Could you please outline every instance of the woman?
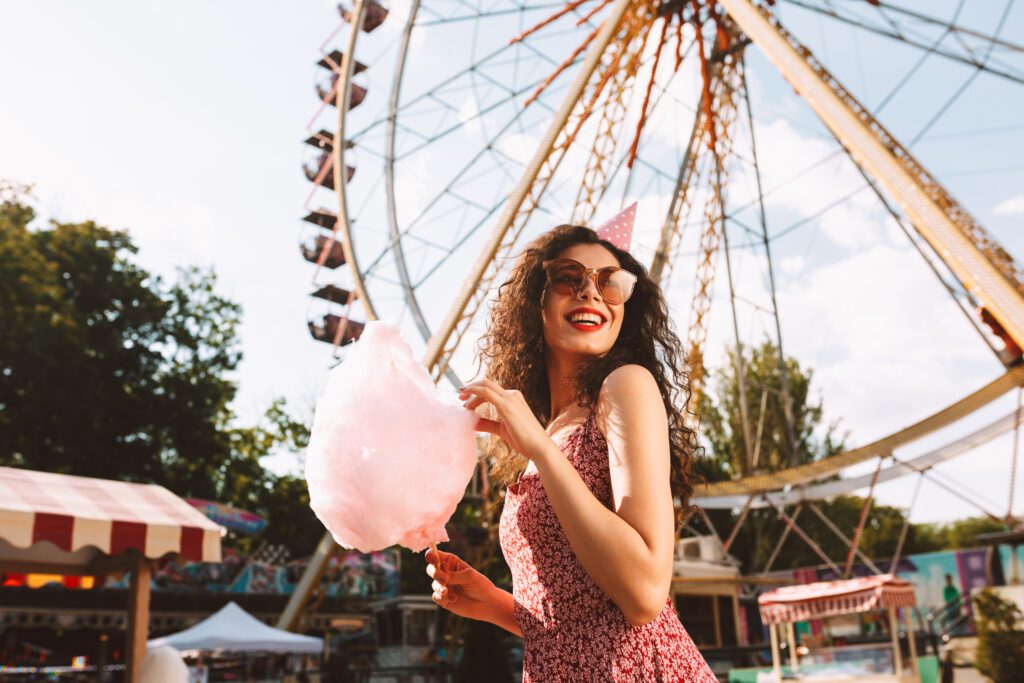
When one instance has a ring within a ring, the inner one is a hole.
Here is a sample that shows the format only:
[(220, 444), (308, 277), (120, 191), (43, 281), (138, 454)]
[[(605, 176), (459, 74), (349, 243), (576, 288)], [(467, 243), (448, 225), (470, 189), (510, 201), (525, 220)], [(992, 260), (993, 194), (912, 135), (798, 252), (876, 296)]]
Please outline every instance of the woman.
[(669, 596), (673, 562), (674, 526), (673, 495), (686, 507), (690, 491), (689, 458), (696, 441), (677, 407), (685, 404), (686, 377), (678, 338), (670, 328), (667, 308), (659, 287), (629, 253), (589, 228), (565, 225), (544, 234), (527, 247), (499, 292), (482, 345), (488, 377), (462, 388), (460, 396), (469, 410), (488, 405), (494, 420), (480, 417), (478, 429), (491, 433), (495, 476), (509, 484), (500, 523), (500, 541), (513, 578), (513, 595), (499, 588), (452, 553), (427, 551), (434, 602), (456, 614), (493, 623), (524, 638), (524, 681), (717, 681), (677, 618)]

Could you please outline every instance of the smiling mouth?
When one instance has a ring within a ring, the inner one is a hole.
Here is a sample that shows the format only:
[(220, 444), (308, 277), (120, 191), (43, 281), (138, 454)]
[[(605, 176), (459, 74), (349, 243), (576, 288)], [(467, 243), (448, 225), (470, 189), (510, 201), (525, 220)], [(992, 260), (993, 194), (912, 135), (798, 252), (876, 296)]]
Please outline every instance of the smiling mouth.
[(574, 328), (581, 331), (590, 332), (596, 331), (604, 327), (604, 323), (596, 324), (590, 323), (586, 323), (574, 322), (570, 321), (569, 324)]
[(566, 321), (577, 330), (590, 332), (598, 330), (602, 328), (606, 322), (605, 318), (599, 314), (587, 312), (583, 313), (572, 313), (565, 317)]

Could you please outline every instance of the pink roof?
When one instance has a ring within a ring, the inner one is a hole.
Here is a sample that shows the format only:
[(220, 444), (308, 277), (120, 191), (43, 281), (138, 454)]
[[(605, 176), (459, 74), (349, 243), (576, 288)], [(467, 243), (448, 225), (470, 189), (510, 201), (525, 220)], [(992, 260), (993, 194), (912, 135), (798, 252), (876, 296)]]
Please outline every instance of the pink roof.
[(106, 554), (115, 555), (128, 550), (136, 550), (153, 559), (176, 552), (188, 559), (198, 561), (219, 561), (221, 557), (221, 528), (183, 500), (165, 488), (158, 486), (0, 467), (0, 538), (14, 548), (26, 549), (47, 540), (66, 554), (90, 547)]
[(870, 611), (874, 609), (893, 607), (908, 607), (916, 604), (913, 584), (890, 574), (785, 587), (764, 593), (757, 599), (764, 623), (779, 623)]

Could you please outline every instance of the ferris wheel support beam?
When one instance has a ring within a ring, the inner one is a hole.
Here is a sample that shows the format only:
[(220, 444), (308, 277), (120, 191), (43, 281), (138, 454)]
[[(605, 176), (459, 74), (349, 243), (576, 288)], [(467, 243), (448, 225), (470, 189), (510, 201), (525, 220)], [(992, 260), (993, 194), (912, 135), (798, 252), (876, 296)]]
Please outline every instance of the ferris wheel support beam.
[[(277, 628), (294, 631), (300, 628), (303, 615), (331, 560), (339, 548), (329, 531), (325, 532), (277, 622)], [(355, 48), (365, 15), (366, 0), (355, 0), (351, 18), (349, 39), (340, 68), (336, 105), (338, 116), (338, 124), (333, 146), (333, 168), (344, 169), (345, 137), (345, 125), (350, 96), (350, 84), (355, 68)], [(335, 229), (342, 232), (342, 245), (347, 262), (350, 266), (355, 285), (354, 289), (364, 308), (368, 320), (376, 320), (377, 316), (366, 289), (352, 242), (351, 227), (347, 214), (346, 173), (334, 172), (334, 188), (338, 197), (339, 207)]]
[(740, 28), (765, 54), (853, 157), (894, 199), (922, 236), (966, 287), (994, 316), (1018, 344), (1024, 344), (1024, 304), (1018, 271), (1011, 258), (877, 120), (830, 74), (814, 58), (810, 52), (749, 0), (721, 0), (721, 4)]
[(458, 324), (464, 320), (470, 300), (476, 295), (480, 300), (487, 294), (478, 291), (489, 269), (494, 266), (495, 257), (532, 190), (541, 170), (551, 155), (562, 132), (582, 95), (591, 76), (597, 68), (605, 49), (615, 34), (632, 0), (616, 0), (590, 47), (582, 64), (552, 120), (534, 155), (506, 203), (495, 227), (443, 321), (429, 341), (422, 363), (432, 372), (440, 365), (447, 367), (454, 349), (448, 349), (450, 340)]

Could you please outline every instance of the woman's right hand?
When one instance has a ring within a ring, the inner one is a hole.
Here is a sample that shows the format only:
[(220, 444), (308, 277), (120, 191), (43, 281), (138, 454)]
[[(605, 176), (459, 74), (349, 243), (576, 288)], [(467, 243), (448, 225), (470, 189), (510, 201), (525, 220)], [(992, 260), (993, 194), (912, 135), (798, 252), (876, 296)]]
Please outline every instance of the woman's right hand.
[(454, 554), (441, 551), (426, 550), (425, 558), (428, 564), (426, 570), (427, 574), (432, 578), (433, 599), (435, 603), (459, 616), (480, 620), (488, 621), (494, 606), (492, 601), (496, 588), (491, 581)]

